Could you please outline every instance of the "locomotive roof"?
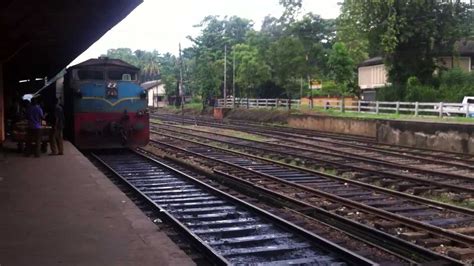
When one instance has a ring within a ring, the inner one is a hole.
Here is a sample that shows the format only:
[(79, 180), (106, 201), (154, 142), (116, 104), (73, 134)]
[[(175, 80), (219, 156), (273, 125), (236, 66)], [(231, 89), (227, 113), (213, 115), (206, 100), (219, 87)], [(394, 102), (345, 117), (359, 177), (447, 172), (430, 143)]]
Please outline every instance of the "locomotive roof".
[(137, 71), (141, 70), (140, 69), (119, 59), (101, 58), (92, 58), (76, 65), (69, 67), (72, 68), (83, 68), (93, 66), (117, 66), (119, 67), (132, 69)]

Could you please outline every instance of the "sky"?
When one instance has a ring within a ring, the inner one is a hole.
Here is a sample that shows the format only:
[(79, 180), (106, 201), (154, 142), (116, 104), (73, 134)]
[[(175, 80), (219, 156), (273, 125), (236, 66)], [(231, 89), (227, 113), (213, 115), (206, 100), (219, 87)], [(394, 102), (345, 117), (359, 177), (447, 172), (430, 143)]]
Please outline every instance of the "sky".
[[(200, 22), (208, 15), (230, 16), (234, 15), (253, 20), (255, 29), (259, 29), (265, 16), (270, 15), (279, 17), (283, 10), (277, 0), (150, 0), (145, 0), (137, 8), (70, 64), (74, 65), (90, 58), (94, 58), (106, 53), (108, 49), (125, 47), (134, 50), (138, 49), (151, 51), (155, 49), (161, 53), (169, 52), (178, 55), (178, 46), (180, 42), (183, 48), (191, 46), (191, 42), (185, 37), (199, 35), (199, 29), (192, 27)], [(337, 3), (342, 0), (303, 0), (303, 13), (313, 12), (324, 18), (336, 18), (339, 13), (339, 7)]]

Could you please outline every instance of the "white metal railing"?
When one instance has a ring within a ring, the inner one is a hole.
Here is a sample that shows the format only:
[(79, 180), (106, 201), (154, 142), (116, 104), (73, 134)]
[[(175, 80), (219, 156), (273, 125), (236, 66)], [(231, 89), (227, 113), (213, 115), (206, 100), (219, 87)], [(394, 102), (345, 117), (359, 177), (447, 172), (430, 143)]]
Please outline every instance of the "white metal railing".
[(344, 101), (340, 100), (314, 100), (312, 105), (308, 99), (307, 104), (302, 104), (300, 99), (278, 99), (234, 98), (228, 98), (224, 103), (224, 99), (218, 99), (217, 103), (217, 107), (226, 107), (231, 108), (235, 107), (252, 108), (286, 108), (290, 107), (293, 109), (308, 108), (354, 112), (380, 114), (378, 113), (393, 114), (408, 114), (416, 116), (425, 115), (437, 116), (441, 117), (446, 115), (450, 116), (454, 114), (469, 117), (474, 117), (474, 104), (467, 103), (463, 104), (462, 103), (426, 102), (397, 102), (375, 101), (360, 101), (349, 99)]
[(233, 99), (229, 97), (224, 105), (224, 99), (218, 99), (217, 104), (218, 107), (227, 107), (231, 108), (235, 106), (236, 107), (261, 108), (281, 108), (279, 107), (286, 108), (290, 107), (293, 109), (299, 109), (301, 101), (298, 99), (267, 99), (237, 98)]

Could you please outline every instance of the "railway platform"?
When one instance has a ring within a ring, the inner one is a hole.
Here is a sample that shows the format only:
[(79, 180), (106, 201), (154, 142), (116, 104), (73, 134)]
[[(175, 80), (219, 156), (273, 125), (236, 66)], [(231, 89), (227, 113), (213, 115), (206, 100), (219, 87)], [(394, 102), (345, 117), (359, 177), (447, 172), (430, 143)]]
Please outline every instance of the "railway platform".
[(139, 209), (103, 174), (69, 142), (65, 142), (65, 156), (24, 157), (20, 154), (13, 152), (13, 144), (6, 143), (0, 154), (0, 265), (175, 265), (194, 265), (193, 261), (180, 249)]

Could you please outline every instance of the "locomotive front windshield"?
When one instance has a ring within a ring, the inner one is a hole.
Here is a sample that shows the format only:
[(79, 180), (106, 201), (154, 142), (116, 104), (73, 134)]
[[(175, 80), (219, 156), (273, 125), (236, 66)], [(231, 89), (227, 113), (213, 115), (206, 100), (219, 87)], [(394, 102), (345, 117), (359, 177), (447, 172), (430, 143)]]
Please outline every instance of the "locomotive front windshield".
[(99, 70), (78, 70), (77, 72), (77, 76), (78, 80), (105, 80), (105, 77), (107, 80), (120, 81), (136, 81), (137, 79), (137, 74), (135, 71), (125, 70), (110, 70), (106, 72)]
[(95, 70), (78, 70), (77, 75), (78, 79), (81, 80), (104, 80), (104, 75), (103, 71)]
[(107, 76), (109, 80), (120, 81), (135, 81), (137, 80), (137, 76), (136, 72), (128, 70), (112, 70), (107, 72)]

